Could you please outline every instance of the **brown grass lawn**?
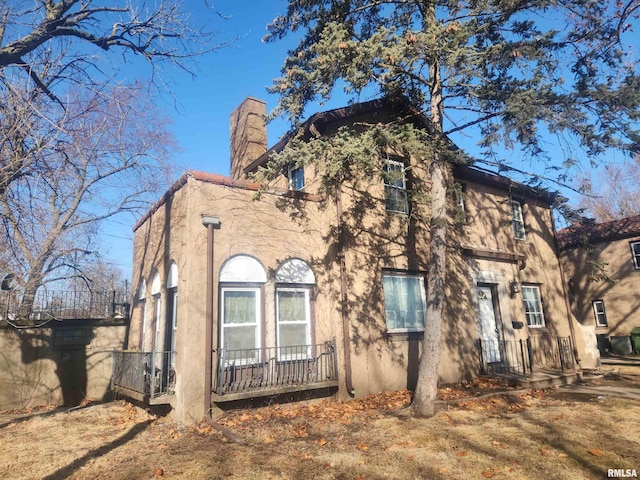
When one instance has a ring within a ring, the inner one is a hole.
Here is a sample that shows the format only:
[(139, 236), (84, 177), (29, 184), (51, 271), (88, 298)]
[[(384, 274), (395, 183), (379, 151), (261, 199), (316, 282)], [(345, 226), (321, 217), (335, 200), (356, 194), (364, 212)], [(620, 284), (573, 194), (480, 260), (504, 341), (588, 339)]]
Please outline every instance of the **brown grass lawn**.
[[(178, 430), (166, 417), (157, 417), (122, 400), (69, 411), (6, 412), (0, 416), (0, 478), (5, 479), (149, 479), (157, 477), (207, 479), (519, 479), (605, 479), (609, 468), (640, 470), (640, 401), (582, 395), (569, 395), (559, 390), (508, 391), (497, 395), (476, 397), (498, 392), (496, 382), (479, 381), (470, 385), (440, 389), (441, 411), (430, 420), (410, 417), (408, 392), (388, 393), (343, 403), (326, 400), (227, 412), (216, 421), (247, 443), (236, 443), (208, 425)], [(640, 368), (621, 370), (597, 382), (640, 387)]]

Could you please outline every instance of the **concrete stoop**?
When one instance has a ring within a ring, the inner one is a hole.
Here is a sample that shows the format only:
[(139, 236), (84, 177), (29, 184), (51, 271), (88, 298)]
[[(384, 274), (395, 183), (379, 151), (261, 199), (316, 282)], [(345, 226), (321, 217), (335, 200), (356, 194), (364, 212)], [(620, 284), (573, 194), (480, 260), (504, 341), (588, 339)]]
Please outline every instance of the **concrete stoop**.
[(538, 389), (556, 387), (578, 383), (582, 381), (582, 372), (578, 371), (570, 372), (563, 372), (558, 370), (544, 369), (538, 369), (528, 376), (523, 376), (511, 374), (497, 374), (492, 377), (506, 379), (510, 385), (530, 389)]

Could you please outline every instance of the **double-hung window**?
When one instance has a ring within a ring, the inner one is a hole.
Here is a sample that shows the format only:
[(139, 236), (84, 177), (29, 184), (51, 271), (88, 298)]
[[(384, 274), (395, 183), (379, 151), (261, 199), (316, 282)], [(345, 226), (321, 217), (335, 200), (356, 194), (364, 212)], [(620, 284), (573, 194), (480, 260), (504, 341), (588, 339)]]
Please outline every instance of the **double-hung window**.
[(304, 182), (304, 171), (303, 167), (290, 167), (288, 171), (289, 189), (294, 191), (298, 191), (303, 190), (305, 185)]
[(604, 302), (603, 300), (594, 300), (592, 303), (596, 324), (596, 326), (603, 327), (608, 326)]
[(640, 269), (640, 241), (630, 242), (631, 251), (635, 269)]
[(259, 360), (260, 336), (260, 289), (247, 287), (224, 287), (222, 291), (221, 343), (224, 348), (227, 363), (250, 363)]
[(281, 360), (301, 359), (306, 358), (310, 355), (310, 312), (309, 289), (303, 288), (277, 288), (276, 293), (277, 327), (278, 345), (278, 355)]
[(385, 159), (383, 164), (386, 205), (387, 211), (402, 213), (409, 213), (408, 205), (407, 186), (404, 163), (397, 161)]
[(388, 332), (420, 332), (424, 331), (425, 321), (426, 299), (423, 277), (419, 275), (397, 274), (383, 274), (383, 288), (385, 309), (387, 328)]
[(521, 203), (512, 199), (510, 202), (511, 217), (511, 221), (515, 238), (519, 240), (525, 240), (525, 226), (523, 218), (522, 209)]
[(527, 286), (523, 285), (522, 289), (527, 325), (530, 327), (544, 327), (545, 323), (539, 286)]

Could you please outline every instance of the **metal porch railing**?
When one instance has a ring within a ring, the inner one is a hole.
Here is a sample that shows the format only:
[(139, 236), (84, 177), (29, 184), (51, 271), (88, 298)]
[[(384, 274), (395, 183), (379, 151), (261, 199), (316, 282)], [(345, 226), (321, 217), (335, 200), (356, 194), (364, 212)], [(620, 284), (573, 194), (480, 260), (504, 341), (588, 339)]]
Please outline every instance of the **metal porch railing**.
[(175, 381), (175, 370), (172, 364), (175, 357), (175, 352), (166, 351), (162, 352), (138, 352), (114, 351), (113, 358), (112, 385), (145, 395), (152, 399), (160, 396), (174, 393)]
[(554, 337), (544, 336), (531, 336), (525, 339), (504, 341), (478, 339), (478, 344), (480, 367), (481, 373), (490, 375), (502, 373), (516, 374), (524, 376), (531, 375), (535, 368), (548, 368), (562, 370), (563, 372), (575, 370), (576, 366), (571, 337)]
[(0, 320), (12, 321), (19, 320), (37, 321), (78, 319), (128, 318), (129, 314), (129, 297), (126, 291), (52, 290), (41, 288), (34, 292), (28, 292), (12, 290), (0, 290)]
[(322, 344), (237, 350), (231, 350), (224, 348), (214, 350), (215, 379), (213, 385), (214, 394), (221, 395), (236, 393), (253, 392), (264, 390), (276, 393), (280, 390), (291, 390), (337, 385), (337, 360), (334, 340)]

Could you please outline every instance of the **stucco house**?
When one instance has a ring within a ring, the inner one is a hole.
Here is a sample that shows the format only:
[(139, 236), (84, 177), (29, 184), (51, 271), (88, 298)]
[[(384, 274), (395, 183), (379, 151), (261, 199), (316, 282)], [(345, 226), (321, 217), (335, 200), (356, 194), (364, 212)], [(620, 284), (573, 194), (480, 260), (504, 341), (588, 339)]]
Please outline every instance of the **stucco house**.
[(614, 353), (630, 353), (631, 345), (629, 335), (633, 329), (640, 326), (640, 297), (637, 292), (640, 279), (640, 216), (634, 216), (597, 224), (581, 224), (558, 231), (558, 237), (563, 265), (570, 285), (570, 296), (572, 309), (581, 326), (591, 337), (590, 347), (595, 349), (596, 341), (601, 354), (610, 353), (613, 346)]
[[(338, 186), (332, 195), (322, 194), (312, 166), (288, 169), (267, 188), (252, 182), (249, 175), (268, 162), (270, 154), (284, 147), (287, 138), (267, 151), (264, 102), (248, 97), (231, 116), (231, 177), (192, 171), (186, 172), (135, 226), (133, 284), (135, 289), (127, 351), (118, 353), (113, 379), (117, 391), (153, 403), (171, 403), (177, 422), (191, 423), (211, 410), (239, 400), (281, 394), (334, 395), (339, 398), (415, 387), (425, 316), (425, 294), (429, 236), (429, 202), (412, 193), (428, 183), (427, 165), (389, 152), (380, 153), (380, 175), (356, 176)], [(459, 382), (483, 373), (510, 372), (526, 375), (533, 368), (575, 368), (574, 350), (584, 347), (575, 337), (558, 257), (551, 208), (552, 196), (474, 167), (458, 166), (454, 172), (457, 193), (451, 203), (464, 220), (451, 223), (448, 245), (446, 303), (440, 375), (441, 383)], [(331, 135), (340, 127), (384, 122), (401, 115), (421, 126), (420, 117), (381, 99), (312, 115), (300, 128), (311, 135)]]

